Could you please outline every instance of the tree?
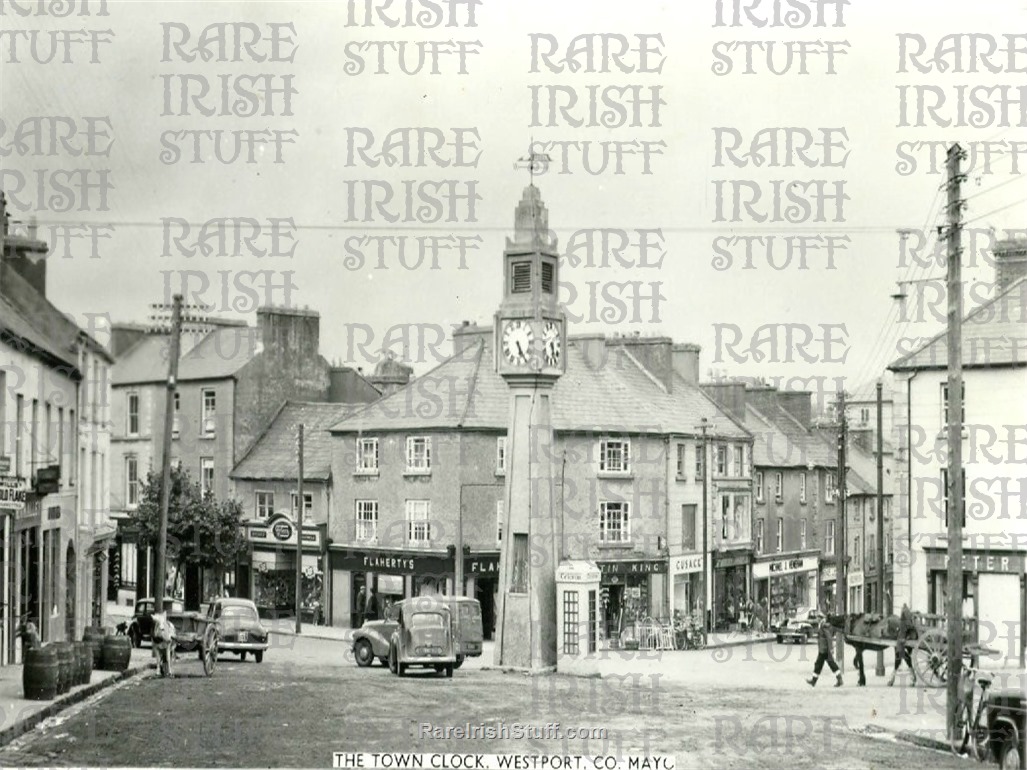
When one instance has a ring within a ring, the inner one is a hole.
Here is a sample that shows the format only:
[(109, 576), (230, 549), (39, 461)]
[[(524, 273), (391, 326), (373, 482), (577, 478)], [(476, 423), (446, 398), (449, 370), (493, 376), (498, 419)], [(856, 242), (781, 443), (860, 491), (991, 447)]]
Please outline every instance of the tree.
[[(236, 500), (218, 501), (209, 490), (205, 496), (201, 491), (198, 483), (192, 481), (187, 471), (173, 466), (171, 470), (171, 486), (169, 500), (166, 555), (168, 565), (175, 565), (173, 584), (177, 586), (183, 565), (196, 565), (212, 572), (220, 579), (225, 572), (245, 550), (246, 543), (241, 529), (242, 505)], [(129, 517), (138, 530), (139, 544), (156, 548), (159, 540), (161, 481), (159, 473), (150, 471), (141, 489), (138, 509)]]

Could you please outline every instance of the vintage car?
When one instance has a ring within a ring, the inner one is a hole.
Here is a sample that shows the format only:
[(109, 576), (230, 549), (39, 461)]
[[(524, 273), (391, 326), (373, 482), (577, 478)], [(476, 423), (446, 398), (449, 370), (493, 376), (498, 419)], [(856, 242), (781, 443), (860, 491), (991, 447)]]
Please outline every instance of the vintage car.
[(268, 631), (261, 623), (256, 606), (251, 600), (236, 598), (221, 598), (213, 601), (208, 608), (207, 617), (218, 625), (218, 651), (238, 654), (241, 660), (245, 660), (247, 653), (252, 653), (257, 663), (261, 663), (268, 648)]
[(785, 619), (783, 623), (775, 629), (777, 643), (789, 643), (804, 644), (812, 637), (816, 635), (816, 631), (821, 615), (817, 609), (803, 608), (796, 611), (793, 617)]
[(988, 739), (989, 752), (1002, 770), (1025, 770), (1025, 740), (1027, 740), (1027, 728), (1024, 723), (1027, 719), (1027, 696), (1023, 691), (1015, 689), (1000, 689), (989, 692), (986, 701), (986, 709), (989, 741)]
[[(133, 617), (128, 626), (126, 634), (130, 637), (132, 645), (137, 648), (142, 646), (143, 641), (152, 641), (153, 623), (152, 616), (154, 612), (156, 602), (154, 598), (150, 597), (137, 600)], [(163, 601), (163, 609), (167, 612), (184, 612), (184, 605), (182, 600), (169, 597), (165, 597)]]
[[(481, 608), (479, 600), (467, 597), (450, 597), (442, 600), (450, 604), (457, 658), (455, 668), (460, 668), (466, 657), (478, 657), (482, 655), (483, 641), (483, 629)], [(386, 611), (384, 619), (365, 622), (360, 628), (354, 631), (352, 651), (358, 667), (370, 667), (376, 658), (384, 665), (388, 665), (389, 646), (393, 635), (398, 626), (399, 604), (393, 604)]]
[(453, 632), (452, 610), (444, 599), (436, 597), (417, 597), (398, 602), (397, 626), (390, 641), (388, 662), (390, 670), (399, 676), (404, 676), (410, 666), (433, 668), (439, 673), (444, 672), (447, 677), (452, 677), (457, 661)]

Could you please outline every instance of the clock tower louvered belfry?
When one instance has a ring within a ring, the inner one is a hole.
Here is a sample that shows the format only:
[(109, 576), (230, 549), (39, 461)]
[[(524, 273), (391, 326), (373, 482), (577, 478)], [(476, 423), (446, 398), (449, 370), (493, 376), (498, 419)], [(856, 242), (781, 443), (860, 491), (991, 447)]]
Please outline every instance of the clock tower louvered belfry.
[(526, 188), (516, 210), (514, 238), (508, 238), (504, 252), (503, 299), (494, 320), (494, 347), (497, 371), (507, 383), (510, 395), (509, 419), (506, 448), (506, 481), (495, 660), (496, 666), (543, 671), (556, 665), (556, 598), (555, 571), (560, 557), (555, 529), (552, 406), (551, 391), (565, 370), (566, 318), (558, 299), (559, 262), (556, 239), (548, 231), (548, 213), (533, 183)]

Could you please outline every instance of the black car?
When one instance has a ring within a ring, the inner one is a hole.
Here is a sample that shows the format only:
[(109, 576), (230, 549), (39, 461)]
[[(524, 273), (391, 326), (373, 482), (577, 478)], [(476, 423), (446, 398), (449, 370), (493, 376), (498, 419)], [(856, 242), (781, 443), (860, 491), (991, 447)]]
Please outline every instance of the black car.
[[(152, 616), (155, 609), (155, 598), (144, 598), (136, 602), (134, 615), (128, 627), (127, 633), (134, 647), (140, 647), (143, 641), (151, 641), (153, 622)], [(163, 604), (164, 612), (184, 612), (184, 605), (182, 600), (169, 597), (165, 597)]]
[(987, 697), (986, 708), (989, 736), (989, 746), (992, 757), (1003, 770), (1025, 770), (1025, 748), (1024, 744), (1027, 733), (1025, 726), (1027, 719), (1027, 696), (1022, 690), (1004, 689), (990, 692)]

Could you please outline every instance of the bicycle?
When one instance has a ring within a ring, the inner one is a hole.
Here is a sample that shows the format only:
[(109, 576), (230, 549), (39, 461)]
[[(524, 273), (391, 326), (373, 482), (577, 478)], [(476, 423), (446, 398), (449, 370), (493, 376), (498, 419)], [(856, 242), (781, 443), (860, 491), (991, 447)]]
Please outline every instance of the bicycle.
[[(985, 762), (989, 757), (989, 745), (990, 735), (987, 723), (983, 718), (986, 709), (987, 691), (992, 683), (993, 675), (983, 671), (977, 666), (964, 663), (960, 680), (960, 705), (957, 712), (954, 732), (950, 738), (950, 747), (955, 755), (960, 756), (968, 753), (979, 762)], [(981, 694), (975, 706), (974, 694), (979, 687)]]

